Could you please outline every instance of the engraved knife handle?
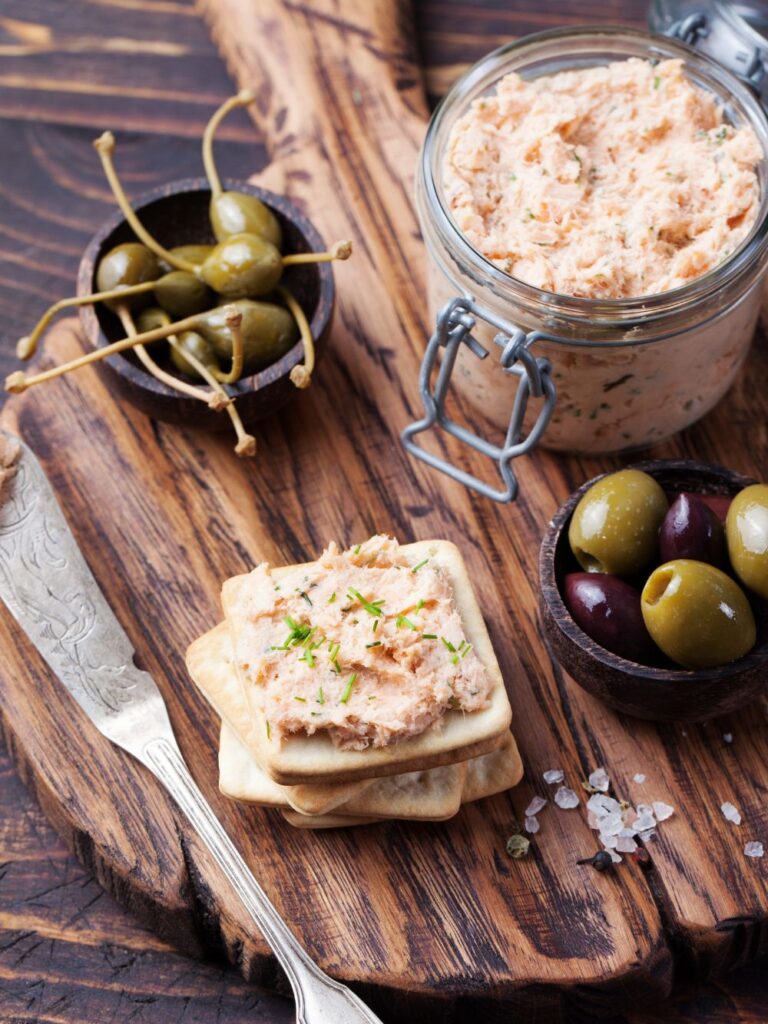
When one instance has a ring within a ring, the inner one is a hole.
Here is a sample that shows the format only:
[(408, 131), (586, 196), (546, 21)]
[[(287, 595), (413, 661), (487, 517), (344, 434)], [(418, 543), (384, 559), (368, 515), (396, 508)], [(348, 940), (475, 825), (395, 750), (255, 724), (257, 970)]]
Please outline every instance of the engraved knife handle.
[(383, 1024), (380, 1020), (350, 989), (326, 975), (309, 957), (246, 865), (194, 781), (174, 739), (167, 736), (149, 740), (138, 755), (140, 759), (164, 785), (188, 818), (224, 873), (232, 887), (275, 954), (287, 976), (295, 997), (297, 1024)]

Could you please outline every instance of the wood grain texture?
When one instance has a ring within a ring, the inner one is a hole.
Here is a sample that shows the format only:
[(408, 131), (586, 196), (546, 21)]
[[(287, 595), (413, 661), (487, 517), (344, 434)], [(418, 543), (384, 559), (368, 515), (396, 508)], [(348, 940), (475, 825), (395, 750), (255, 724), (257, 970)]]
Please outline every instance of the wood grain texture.
[[(373, 345), (362, 334), (362, 329), (351, 315), (344, 332), (335, 342), (340, 361), (332, 373), (326, 366), (320, 380), (325, 397), (322, 401), (313, 394), (310, 407), (304, 410), (296, 423), (277, 421), (266, 428), (263, 437), (263, 451), (270, 451), (269, 463), (264, 476), (249, 481), (247, 486), (232, 481), (226, 472), (219, 481), (221, 507), (217, 506), (217, 514), (225, 506), (232, 510), (237, 535), (247, 542), (254, 537), (259, 537), (259, 550), (267, 550), (270, 555), (288, 558), (314, 550), (316, 543), (323, 541), (322, 531), (331, 528), (344, 537), (359, 536), (368, 529), (381, 523), (382, 517), (395, 525), (400, 533), (414, 525), (420, 536), (428, 535), (430, 527), (439, 527), (444, 519), (449, 521), (449, 529), (460, 542), (463, 534), (470, 538), (480, 529), (496, 528), (500, 516), (491, 515), (480, 505), (466, 500), (454, 502), (454, 487), (423, 483), (429, 487), (427, 496), (419, 492), (417, 480), (421, 480), (420, 475), (401, 465), (401, 457), (394, 447), (394, 429), (391, 424), (371, 436), (365, 436), (369, 417), (373, 417), (374, 424), (382, 425), (383, 413), (388, 413), (392, 405), (402, 401), (399, 395), (391, 396), (387, 391), (396, 389), (393, 372), (400, 372), (403, 358), (396, 350), (393, 343)], [(508, 655), (508, 665), (522, 663), (531, 673), (530, 692), (515, 699), (515, 706), (521, 718), (524, 712), (530, 721), (539, 722), (542, 717), (551, 717), (551, 722), (546, 722), (543, 730), (546, 741), (541, 751), (532, 737), (528, 738), (532, 775), (540, 768), (552, 767), (544, 758), (559, 754), (560, 745), (559, 732), (566, 736), (572, 723), (578, 742), (576, 750), (568, 743), (567, 762), (577, 771), (594, 766), (594, 758), (602, 756), (602, 751), (609, 750), (613, 759), (610, 767), (620, 766), (627, 757), (626, 745), (628, 732), (619, 729), (614, 737), (614, 718), (608, 715), (610, 742), (603, 733), (600, 718), (590, 717), (589, 705), (571, 701), (571, 692), (555, 677), (542, 683), (539, 678), (541, 671), (538, 661), (542, 653), (534, 643), (523, 647), (519, 656)], [(490, 594), (501, 598), (493, 614), (498, 634), (505, 637), (510, 629), (510, 622), (500, 609), (510, 604), (507, 591), (512, 574), (504, 569), (494, 585), (497, 563), (504, 565), (507, 560), (522, 560), (528, 588), (534, 583), (531, 569), (536, 563), (530, 539), (538, 529), (536, 518), (542, 509), (537, 506), (502, 517), (502, 538), (490, 552), (474, 551), (474, 562), (482, 566), (481, 578), (490, 588)], [(134, 421), (129, 415), (130, 431), (135, 431), (139, 441), (139, 447), (148, 451), (162, 447), (162, 470), (160, 475), (168, 492), (174, 495), (174, 502), (182, 503), (186, 493), (184, 480), (191, 451), (196, 472), (204, 472), (207, 464), (204, 458), (202, 471), (197, 464), (204, 448), (196, 438), (181, 439), (162, 427), (154, 432), (138, 418)], [(144, 566), (140, 575), (145, 585), (137, 595), (129, 599), (130, 588), (124, 592), (124, 603), (121, 614), (133, 631), (134, 639), (142, 637), (144, 624), (154, 610), (148, 587), (167, 582), (168, 564)], [(560, 463), (557, 471), (551, 468), (554, 464), (542, 457), (537, 466), (539, 473), (548, 474), (547, 487), (551, 488), (551, 494), (541, 502), (550, 512), (571, 486), (580, 481), (587, 472), (596, 471), (598, 464)], [(537, 863), (531, 876), (526, 875), (526, 881), (530, 883), (523, 900), (526, 915), (530, 915), (539, 908), (558, 871), (559, 864), (549, 865), (551, 872), (544, 872), (544, 866)], [(326, 430), (326, 420), (321, 418), (324, 413), (330, 413), (328, 420), (328, 438), (321, 445), (321, 458), (334, 453), (337, 441), (342, 438), (342, 454), (348, 464), (335, 468), (330, 474), (324, 474), (315, 463), (314, 442), (308, 443), (319, 432), (318, 423)], [(324, 475), (329, 475), (338, 505), (338, 494), (346, 495), (354, 493), (356, 502), (360, 502), (361, 511), (356, 515), (353, 507), (335, 507), (330, 515), (327, 510), (328, 496), (318, 496), (318, 489), (325, 486)], [(592, 993), (584, 995), (574, 989), (566, 1002), (569, 1015), (572, 1010), (580, 1020), (592, 1019), (588, 1009), (592, 1004)], [(198, 514), (195, 523), (201, 535), (217, 540), (225, 537), (219, 520), (204, 511)], [(333, 408), (342, 394), (346, 403), (349, 383), (351, 394), (350, 404), (351, 428), (346, 424), (350, 436), (342, 436), (338, 421), (339, 411)], [(527, 15), (526, 29), (538, 26), (543, 27), (537, 19), (551, 14), (562, 15), (568, 5), (538, 4), (536, 14)], [(514, 597), (512, 612), (516, 614), (522, 606), (527, 609), (521, 618), (529, 628), (534, 623), (535, 617), (529, 594)], [(83, 210), (83, 237), (90, 232), (93, 222), (94, 198), (90, 197), (74, 197)], [(647, 921), (643, 919), (646, 896), (639, 879), (636, 885), (640, 894), (640, 912), (635, 912), (630, 922), (631, 927), (647, 926), (649, 919), (652, 927), (656, 927), (652, 913)], [(82, 508), (89, 498), (88, 476), (76, 479), (70, 496), (80, 496), (73, 507)], [(685, 764), (684, 737), (673, 734), (671, 738), (662, 736), (661, 741)], [(29, 323), (29, 308), (19, 307), (18, 298), (12, 295), (8, 306), (19, 320), (19, 333)], [(512, 813), (506, 804), (504, 811), (492, 813), (492, 820), (499, 828), (499, 839), (503, 841)], [(488, 47), (488, 40), (484, 43), (481, 34), (469, 39), (464, 48), (464, 56), (477, 56)], [(436, 4), (427, 6), (438, 12), (432, 24), (441, 26), (436, 30), (436, 37), (440, 38), (445, 26), (446, 11), (455, 5)], [(713, 997), (713, 1013), (722, 1014), (739, 1014), (738, 1004), (735, 1009), (726, 997)], [(646, 748), (641, 747), (639, 754), (656, 758), (659, 748), (659, 735), (654, 731)], [(397, 510), (388, 509), (381, 496), (387, 497), (390, 490), (402, 495), (403, 507)], [(107, 550), (113, 546), (119, 551), (124, 543), (119, 526), (114, 526), (109, 533)], [(566, 886), (569, 896), (584, 887), (584, 874), (579, 874), (578, 879), (566, 874)], [(621, 892), (614, 909), (621, 910), (622, 902), (631, 901), (634, 896), (635, 879), (630, 883), (625, 883), (623, 887), (628, 892)], [(51, 424), (44, 418), (50, 413), (41, 394), (40, 401), (45, 410), (37, 435), (42, 444)], [(144, 174), (147, 163), (145, 150), (139, 150), (138, 139), (134, 157), (138, 175)], [(556, 941), (558, 923), (553, 917), (544, 930), (544, 940), (548, 943)], [(94, 552), (104, 552), (104, 540), (92, 532), (85, 537)], [(155, 175), (162, 176), (167, 156), (167, 147), (160, 147)], [(73, 267), (77, 256), (76, 242), (69, 253), (62, 255), (62, 267)], [(79, 144), (81, 155), (91, 157), (88, 148), (92, 132), (86, 129)], [(44, 214), (40, 219), (40, 237), (56, 236)], [(107, 416), (107, 422), (99, 425), (95, 436), (107, 442), (111, 425)], [(714, 908), (697, 906), (693, 915), (695, 927), (697, 914), (706, 921), (708, 912), (719, 909), (722, 900)], [(683, 1013), (695, 1014), (690, 1019), (703, 1020), (701, 1006), (694, 1001)], [(114, 568), (108, 554), (101, 567), (102, 579), (108, 579)], [(142, 15), (152, 14), (165, 6), (179, 7), (180, 5), (153, 4), (136, 5), (146, 8)], [(120, 488), (116, 486), (107, 490), (111, 509), (113, 501), (120, 505)], [(249, 157), (244, 157), (245, 152), (252, 153), (251, 146), (244, 146), (231, 154), (237, 159), (251, 162)], [(510, 866), (502, 861), (500, 867), (506, 869), (506, 873), (501, 875), (501, 885), (510, 885)], [(416, 938), (423, 940), (432, 923), (431, 919), (417, 929)], [(104, 111), (108, 106), (102, 101), (99, 110), (99, 125), (114, 124), (114, 120), (106, 122)], [(390, 222), (386, 219), (382, 220), (377, 208), (373, 221), (376, 231)], [(38, 177), (41, 183), (47, 182), (47, 170), (57, 165), (52, 159)], [(736, 410), (736, 423), (743, 426), (747, 412), (744, 405), (742, 411)], [(425, 896), (425, 890), (410, 883), (409, 895)], [(197, 608), (193, 613), (185, 612), (184, 618), (190, 615), (203, 619), (206, 609)], [(68, 438), (73, 426), (66, 416), (62, 433)], [(47, 454), (49, 460), (54, 458), (51, 446), (55, 431), (51, 428)], [(584, 943), (590, 938), (587, 928), (575, 930)], [(197, 146), (191, 141), (187, 149), (191, 159), (196, 159)], [(148, 116), (144, 122), (155, 130), (160, 121)], [(21, 154), (28, 140), (28, 133), (24, 132), (17, 154)], [(295, 480), (300, 475), (303, 482), (297, 496), (293, 491)], [(364, 189), (358, 188), (355, 194), (356, 202), (365, 201)], [(232, 557), (244, 564), (248, 556), (244, 550)], [(745, 998), (744, 1013), (759, 1012)], [(622, 769), (630, 776), (639, 767), (630, 763)], [(133, 545), (130, 545), (130, 560), (142, 558)], [(589, 720), (597, 737), (594, 741), (583, 722)], [(682, 962), (687, 963), (690, 945), (684, 942)], [(54, 139), (53, 152), (58, 149), (62, 136), (54, 134), (50, 138)], [(410, 353), (406, 353), (412, 369), (415, 364), (413, 354), (418, 348), (418, 343)], [(72, 397), (90, 394), (89, 387), (82, 385), (83, 391), (77, 390)], [(155, 514), (158, 508), (149, 500), (144, 510)], [(686, 904), (687, 892), (683, 892), (677, 904), (677, 909)], [(263, 535), (271, 532), (275, 540), (271, 543), (262, 540)], [(440, 511), (440, 503), (447, 505), (449, 498), (454, 508)], [(145, 97), (147, 106), (152, 107), (158, 97)], [(56, 284), (58, 290), (67, 272), (63, 269)], [(492, 15), (491, 5), (476, 5), (482, 10)], [(429, 502), (438, 502), (437, 511), (428, 512)], [(579, 847), (588, 834), (578, 836), (574, 848)], [(528, 797), (520, 793), (515, 796), (514, 805)], [(216, 454), (215, 461), (221, 460), (228, 466), (226, 455)], [(407, 474), (408, 481), (406, 485), (399, 483), (402, 472)], [(666, 910), (667, 896), (663, 893), (658, 897)], [(84, 117), (86, 121), (90, 118), (90, 107), (86, 104)], [(77, 116), (68, 112), (64, 116), (77, 123)], [(585, 880), (590, 886), (596, 880), (588, 873)], [(559, 950), (562, 955), (566, 950), (566, 935)], [(399, 345), (400, 333), (396, 331), (391, 336)], [(407, 949), (412, 953), (418, 953), (417, 943)], [(64, 338), (62, 344), (73, 347), (72, 340)], [(713, 755), (721, 753), (720, 748), (713, 743)], [(708, 823), (703, 821), (699, 835), (703, 835)], [(650, 946), (646, 942), (641, 952), (647, 955)], [(25, 183), (20, 175), (20, 192), (23, 193)], [(199, 543), (197, 536), (191, 542), (193, 550)], [(68, 195), (68, 209), (72, 209), (73, 198)], [(37, 300), (42, 308), (45, 300), (41, 294)], [(717, 422), (716, 430), (721, 430), (725, 420)], [(606, 468), (614, 464), (606, 461), (598, 465)], [(171, 591), (177, 598), (180, 592), (171, 585)], [(685, 770), (679, 784), (686, 786)], [(182, 681), (175, 675), (172, 682), (181, 685)], [(596, 879), (601, 891), (605, 880)], [(656, 988), (665, 989), (665, 978)], [(179, 32), (175, 15), (173, 30)], [(56, 202), (51, 198), (50, 206), (52, 213)], [(702, 795), (711, 802), (711, 794), (707, 792)], [(387, 390), (381, 386), (386, 374)], [(593, 902), (581, 893), (581, 898), (588, 903)], [(379, 286), (375, 271), (371, 278)], [(521, 531), (519, 536), (511, 536), (516, 529)], [(223, 563), (216, 566), (217, 571), (225, 568)], [(590, 927), (595, 922), (588, 917), (587, 923)], [(64, 822), (64, 832), (72, 832)], [(47, 214), (45, 199), (41, 208)], [(390, 255), (390, 251), (383, 249), (383, 256)], [(204, 896), (197, 906), (206, 904)], [(403, 865), (403, 856), (395, 863)], [(474, 46), (480, 48), (474, 53), (470, 52)], [(186, 595), (190, 600), (194, 599), (191, 592)], [(73, 133), (69, 132), (62, 138), (67, 139)], [(56, 223), (56, 230), (62, 230), (61, 225)], [(369, 462), (373, 468), (369, 478)], [(123, 527), (130, 519), (122, 519)], [(372, 393), (368, 393), (369, 384), (373, 387)], [(251, 547), (251, 556), (258, 549)], [(745, 758), (739, 759), (742, 769)], [(159, 1015), (153, 1019), (168, 1019)], [(741, 743), (741, 734), (737, 733), (737, 738)], [(88, 103), (96, 102), (89, 96)], [(33, 422), (38, 417), (31, 413)], [(53, 121), (62, 115), (53, 115)], [(95, 499), (105, 496), (94, 494)], [(761, 382), (765, 383), (764, 370)], [(210, 730), (205, 733), (207, 742)], [(341, 155), (346, 159), (346, 149)], [(229, 90), (225, 86), (222, 95)], [(61, 218), (61, 206), (57, 211)], [(308, 508), (297, 507), (301, 503)], [(423, 525), (420, 519), (428, 519)], [(96, 1015), (92, 1019), (104, 1019)], [(179, 160), (173, 159), (174, 167)], [(383, 515), (377, 504), (384, 509)], [(714, 821), (715, 831), (719, 824)], [(739, 466), (748, 471), (748, 466)], [(86, 1019), (84, 1014), (77, 1019)], [(130, 615), (130, 622), (124, 618)], [(542, 834), (542, 844), (546, 837)], [(134, 447), (129, 454), (135, 453)], [(705, 766), (711, 768), (711, 762)], [(487, 852), (487, 846), (481, 850)], [(346, 529), (346, 534), (339, 532)], [(597, 999), (598, 1004), (604, 1001)]]

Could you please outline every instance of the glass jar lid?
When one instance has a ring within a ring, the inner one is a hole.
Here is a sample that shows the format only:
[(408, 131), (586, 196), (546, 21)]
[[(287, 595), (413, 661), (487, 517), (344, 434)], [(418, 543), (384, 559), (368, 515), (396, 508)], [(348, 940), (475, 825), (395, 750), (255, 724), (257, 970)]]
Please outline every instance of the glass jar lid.
[(751, 86), (759, 96), (764, 105), (768, 106), (768, 3), (757, 0), (750, 2), (724, 2), (720, 0), (654, 0), (649, 11), (649, 24), (653, 31), (677, 38), (701, 51), (720, 63)]

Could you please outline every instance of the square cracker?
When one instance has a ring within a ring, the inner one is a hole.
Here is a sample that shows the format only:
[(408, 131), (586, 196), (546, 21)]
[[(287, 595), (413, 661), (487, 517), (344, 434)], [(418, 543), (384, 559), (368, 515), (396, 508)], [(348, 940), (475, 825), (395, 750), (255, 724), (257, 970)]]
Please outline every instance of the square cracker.
[[(489, 674), (492, 684), (490, 703), (486, 709), (477, 712), (447, 711), (439, 721), (420, 734), (382, 748), (370, 748), (360, 751), (338, 749), (325, 732), (319, 731), (311, 736), (295, 735), (282, 739), (276, 736), (267, 737), (266, 723), (256, 709), (252, 708), (257, 724), (247, 741), (258, 762), (276, 782), (288, 785), (349, 781), (421, 770), (470, 759), (498, 748), (511, 723), (511, 710), (499, 666), (463, 559), (456, 545), (446, 541), (434, 540), (404, 545), (400, 550), (414, 566), (428, 558), (449, 577), (466, 637)], [(234, 640), (244, 625), (242, 596), (248, 585), (248, 574), (227, 579), (222, 588), (222, 606)], [(187, 653), (187, 664), (193, 679), (208, 656), (204, 636), (191, 645)], [(271, 576), (278, 581), (293, 567), (271, 569)], [(248, 699), (250, 688), (242, 681)], [(303, 567), (310, 571), (315, 562)]]
[[(362, 792), (334, 808), (333, 815), (386, 819), (445, 820), (457, 812), (460, 805), (506, 790), (517, 784), (522, 776), (522, 764), (513, 735), (508, 732), (506, 741), (500, 749), (458, 765), (387, 777), (374, 781)], [(222, 727), (219, 759), (221, 792), (235, 800), (299, 811), (291, 801), (291, 787), (278, 786), (260, 767), (234, 731), (224, 723)], [(309, 814), (313, 818), (326, 816)]]

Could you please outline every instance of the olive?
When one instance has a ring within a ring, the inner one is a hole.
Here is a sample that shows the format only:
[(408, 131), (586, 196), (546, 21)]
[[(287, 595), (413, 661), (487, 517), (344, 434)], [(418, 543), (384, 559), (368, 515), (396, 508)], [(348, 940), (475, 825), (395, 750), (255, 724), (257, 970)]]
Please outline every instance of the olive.
[(231, 358), (233, 341), (231, 330), (226, 321), (233, 307), (241, 313), (242, 319), (240, 327), (244, 345), (244, 363), (247, 371), (254, 372), (276, 361), (295, 344), (299, 336), (298, 328), (294, 319), (285, 308), (271, 303), (242, 299), (227, 305), (216, 307), (202, 316), (198, 330), (221, 358)]
[(616, 576), (594, 573), (571, 573), (565, 577), (564, 586), (565, 603), (574, 620), (585, 633), (601, 646), (622, 657), (635, 662), (652, 663), (657, 652), (645, 625), (643, 618), (639, 591)]
[(697, 497), (714, 512), (720, 522), (725, 524), (726, 519), (729, 508), (732, 501), (732, 497), (728, 495), (710, 494), (701, 494)]
[(279, 222), (270, 209), (256, 197), (248, 194), (234, 191), (226, 191), (213, 196), (210, 205), (210, 219), (214, 235), (219, 242), (237, 234), (246, 233), (257, 235), (280, 249), (282, 244), (282, 232)]
[[(135, 320), (137, 332), (142, 333), (164, 326), (170, 323), (170, 318), (164, 309), (154, 306), (150, 306), (143, 310), (137, 315)], [(163, 338), (155, 342), (150, 342), (148, 347), (155, 345), (161, 345), (163, 342)]]
[(181, 372), (195, 378), (200, 376), (195, 368), (184, 356), (185, 351), (191, 353), (200, 362), (212, 371), (218, 371), (220, 367), (214, 351), (209, 342), (196, 331), (184, 331), (178, 337), (179, 347), (171, 346), (170, 353), (173, 364)]
[[(139, 243), (130, 242), (118, 245), (108, 252), (99, 262), (96, 273), (96, 281), (97, 293), (156, 280), (160, 274), (157, 257), (145, 246)], [(139, 308), (147, 303), (147, 296), (144, 294), (121, 298), (120, 303), (132, 308)], [(118, 300), (110, 301), (105, 304), (113, 309)]]
[(728, 552), (733, 569), (742, 583), (762, 598), (768, 599), (768, 484), (755, 484), (746, 488), (734, 497), (728, 512), (726, 523), (726, 532)]
[[(174, 256), (197, 265), (202, 265), (213, 249), (213, 245), (207, 244), (186, 244), (171, 248), (169, 252)], [(169, 266), (162, 269), (173, 269)]]
[(159, 278), (154, 290), (156, 302), (175, 319), (185, 318), (210, 308), (214, 302), (214, 297), (207, 285), (192, 273), (180, 270), (173, 270)]
[(229, 237), (216, 245), (201, 267), (201, 275), (206, 284), (225, 299), (250, 298), (268, 294), (276, 287), (282, 274), (283, 264), (279, 250), (271, 243), (251, 233), (242, 233)]
[(664, 564), (653, 571), (642, 592), (641, 604), (644, 621), (653, 640), (668, 657), (685, 668), (694, 669), (711, 668), (729, 663), (747, 654), (756, 642), (756, 626), (751, 607), (744, 593), (734, 580), (714, 566), (694, 560), (680, 559)]
[(589, 572), (598, 572), (621, 576), (629, 576), (646, 568), (656, 555), (659, 529), (668, 509), (667, 499), (660, 485), (648, 474), (632, 469), (626, 469), (604, 477), (591, 486), (580, 500), (572, 516), (568, 536), (572, 552), (582, 567)]
[(678, 559), (692, 559), (722, 567), (725, 563), (725, 535), (723, 527), (715, 512), (695, 494), (681, 493), (673, 501), (661, 526), (659, 537), (659, 552), (662, 563)]

